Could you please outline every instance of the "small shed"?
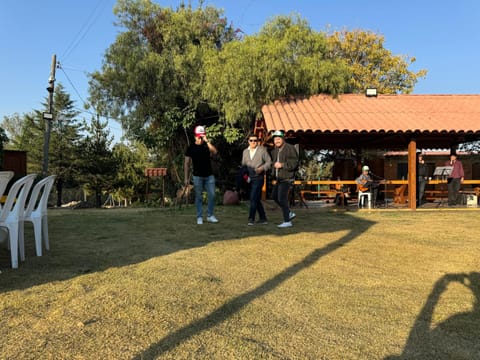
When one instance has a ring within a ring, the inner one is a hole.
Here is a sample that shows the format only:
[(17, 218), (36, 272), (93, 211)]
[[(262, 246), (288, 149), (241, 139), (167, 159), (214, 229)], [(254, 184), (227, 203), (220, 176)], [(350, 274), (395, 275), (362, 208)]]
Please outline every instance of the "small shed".
[(1, 171), (13, 171), (15, 175), (15, 178), (19, 178), (27, 174), (27, 151), (11, 150), (3, 150), (1, 166)]

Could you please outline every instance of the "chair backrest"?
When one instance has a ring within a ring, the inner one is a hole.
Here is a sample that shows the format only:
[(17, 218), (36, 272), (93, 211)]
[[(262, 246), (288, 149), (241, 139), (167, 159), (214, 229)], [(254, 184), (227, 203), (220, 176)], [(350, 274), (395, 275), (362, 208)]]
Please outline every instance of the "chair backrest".
[(12, 171), (0, 171), (0, 197), (3, 196), (4, 193), (7, 186), (9, 182), (12, 178), (14, 176), (14, 172)]
[(0, 222), (4, 222), (8, 216), (12, 215), (15, 217), (20, 217), (20, 214), (23, 214), (25, 207), (25, 203), (26, 199), (34, 180), (37, 175), (35, 174), (31, 174), (23, 177), (18, 180), (13, 184), (8, 193), (6, 201), (0, 212)]
[(29, 217), (33, 211), (37, 210), (44, 213), (47, 209), (48, 199), (50, 193), (56, 177), (56, 175), (50, 175), (37, 183), (34, 187), (31, 193), (30, 198), (25, 210), (25, 217)]

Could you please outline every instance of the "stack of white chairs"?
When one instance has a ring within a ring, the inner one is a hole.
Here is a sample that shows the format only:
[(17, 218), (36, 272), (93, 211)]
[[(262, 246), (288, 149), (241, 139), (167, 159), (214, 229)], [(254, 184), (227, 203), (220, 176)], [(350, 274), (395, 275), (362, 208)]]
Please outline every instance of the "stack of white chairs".
[(21, 214), (21, 223), (19, 233), (19, 242), (20, 258), (23, 262), (25, 258), (24, 233), (24, 222), (29, 220), (33, 225), (35, 242), (36, 256), (42, 256), (42, 239), (46, 250), (49, 250), (48, 224), (47, 211), (48, 199), (56, 177), (56, 175), (50, 175), (37, 183), (32, 190), (28, 203), (23, 214)]
[(37, 174), (31, 174), (23, 177), (16, 181), (10, 188), (5, 202), (0, 211), (0, 228), (5, 228), (7, 231), (8, 243), (7, 243), (11, 253), (11, 264), (12, 268), (18, 268), (18, 260), (19, 240), (20, 226), (23, 232), (23, 218), (25, 210), (25, 204), (29, 191)]

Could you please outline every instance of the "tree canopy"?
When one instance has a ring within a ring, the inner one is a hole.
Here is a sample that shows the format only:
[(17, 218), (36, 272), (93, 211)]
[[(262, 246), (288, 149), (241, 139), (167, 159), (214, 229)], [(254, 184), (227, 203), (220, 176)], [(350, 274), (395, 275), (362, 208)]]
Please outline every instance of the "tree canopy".
[(368, 88), (376, 88), (379, 93), (387, 94), (406, 93), (411, 93), (418, 79), (426, 76), (426, 70), (421, 70), (414, 72), (407, 68), (417, 60), (413, 57), (394, 55), (390, 51), (384, 47), (384, 36), (368, 31), (361, 30), (349, 31), (346, 30), (334, 32), (327, 37), (330, 50), (330, 58), (342, 58), (347, 64), (352, 74), (345, 89), (346, 93), (359, 93), (363, 92)]
[[(336, 95), (344, 91), (349, 77), (349, 72), (342, 58), (328, 58), (328, 46), (325, 34), (313, 31), (306, 22), (296, 15), (289, 17), (278, 17), (265, 25), (259, 34), (245, 37), (242, 41), (231, 42), (225, 45), (221, 52), (211, 53), (206, 62), (205, 70), (206, 76), (204, 94), (210, 105), (218, 111), (227, 129), (239, 127), (246, 132), (252, 127), (252, 120), (259, 116), (262, 105), (281, 97), (293, 95), (309, 95), (317, 93), (327, 93)], [(226, 132), (227, 141), (235, 139), (235, 133)]]

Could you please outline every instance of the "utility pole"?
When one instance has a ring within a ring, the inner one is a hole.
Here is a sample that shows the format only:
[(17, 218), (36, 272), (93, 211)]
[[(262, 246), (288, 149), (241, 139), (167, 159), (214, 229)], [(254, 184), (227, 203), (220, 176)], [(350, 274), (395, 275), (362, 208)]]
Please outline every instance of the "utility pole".
[(55, 53), (52, 57), (50, 76), (48, 80), (49, 86), (48, 84), (47, 90), (49, 94), (48, 99), (48, 112), (42, 114), (45, 121), (44, 147), (43, 152), (43, 161), (42, 172), (45, 177), (48, 172), (48, 165), (49, 145), (51, 128), (51, 124), (53, 119), (53, 105), (54, 85), (55, 81), (56, 61), (56, 57)]

